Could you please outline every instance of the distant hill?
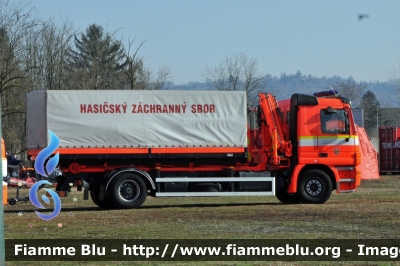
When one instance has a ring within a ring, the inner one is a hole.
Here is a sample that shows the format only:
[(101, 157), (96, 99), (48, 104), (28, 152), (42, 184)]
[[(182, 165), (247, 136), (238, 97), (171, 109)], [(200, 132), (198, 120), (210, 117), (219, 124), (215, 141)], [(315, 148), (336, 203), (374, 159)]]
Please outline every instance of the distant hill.
[[(337, 83), (346, 81), (349, 79), (353, 80), (351, 77), (347, 78), (343, 78), (338, 76), (328, 77), (317, 77), (310, 75), (303, 75), (299, 70), (297, 73), (288, 75), (284, 73), (279, 77), (273, 76), (269, 76), (268, 81), (268, 86), (273, 94), (280, 100), (283, 99), (288, 98), (294, 93), (300, 93), (309, 94), (320, 91), (326, 90), (330, 90), (331, 86)], [(380, 102), (382, 106), (398, 106), (400, 105), (397, 101), (396, 95), (397, 95), (395, 87), (391, 82), (381, 82), (377, 81), (371, 82), (360, 81), (367, 84), (366, 89), (372, 91)], [(183, 90), (213, 90), (212, 86), (206, 82), (189, 82), (191, 83), (180, 85), (174, 85), (170, 86), (170, 89)]]

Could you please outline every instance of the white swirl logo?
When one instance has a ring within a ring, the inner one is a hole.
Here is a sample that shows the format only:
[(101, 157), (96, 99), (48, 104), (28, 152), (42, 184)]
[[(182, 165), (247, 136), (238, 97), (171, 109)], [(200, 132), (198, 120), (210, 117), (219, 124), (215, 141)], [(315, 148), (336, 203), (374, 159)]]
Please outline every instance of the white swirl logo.
[[(50, 140), (50, 144), (39, 153), (35, 161), (35, 171), (39, 174), (46, 177), (52, 173), (56, 167), (59, 160), (59, 156), (58, 152), (54, 157), (48, 159), (46, 165), (46, 159), (55, 151), (56, 151), (60, 143), (59, 138), (53, 132), (49, 130)], [(50, 220), (58, 216), (61, 210), (61, 201), (57, 193), (49, 189), (44, 189), (50, 194), (53, 199), (54, 203), (54, 211), (50, 214), (43, 214), (37, 211), (35, 211), (40, 218), (44, 220)], [(46, 184), (51, 185), (49, 181), (45, 180), (41, 180), (32, 186), (29, 191), (29, 198), (33, 205), (41, 209), (45, 209), (45, 207), (40, 203), (38, 198), (37, 193), (41, 186)], [(42, 195), (42, 198), (45, 203), (49, 204), (50, 202), (49, 198), (45, 195)]]

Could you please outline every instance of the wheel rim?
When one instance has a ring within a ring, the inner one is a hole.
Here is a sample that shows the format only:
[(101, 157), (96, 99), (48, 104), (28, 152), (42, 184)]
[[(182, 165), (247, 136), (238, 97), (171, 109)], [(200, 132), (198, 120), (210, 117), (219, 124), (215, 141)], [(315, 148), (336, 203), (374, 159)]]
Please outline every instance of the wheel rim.
[(323, 193), (324, 189), (323, 182), (322, 184), (321, 180), (312, 178), (313, 179), (310, 179), (306, 182), (305, 187), (306, 194), (311, 197), (317, 197), (321, 195)]
[(140, 189), (139, 185), (136, 182), (128, 180), (123, 182), (122, 182), (119, 187), (119, 192), (120, 198), (124, 200), (125, 201), (132, 202), (136, 200), (139, 197), (140, 193)]

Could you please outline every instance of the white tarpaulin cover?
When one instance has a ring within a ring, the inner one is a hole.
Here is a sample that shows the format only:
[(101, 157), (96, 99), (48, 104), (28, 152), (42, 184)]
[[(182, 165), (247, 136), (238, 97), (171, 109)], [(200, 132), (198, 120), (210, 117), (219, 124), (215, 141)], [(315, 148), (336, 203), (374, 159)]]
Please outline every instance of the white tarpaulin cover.
[(139, 91), (117, 90), (102, 91), (84, 90), (56, 90), (54, 91), (35, 91), (27, 95), (27, 140), (29, 149), (44, 148), (48, 143), (48, 130), (52, 131), (60, 138), (60, 147), (130, 147), (201, 147), (212, 146), (247, 147), (247, 109), (245, 92), (199, 91)]

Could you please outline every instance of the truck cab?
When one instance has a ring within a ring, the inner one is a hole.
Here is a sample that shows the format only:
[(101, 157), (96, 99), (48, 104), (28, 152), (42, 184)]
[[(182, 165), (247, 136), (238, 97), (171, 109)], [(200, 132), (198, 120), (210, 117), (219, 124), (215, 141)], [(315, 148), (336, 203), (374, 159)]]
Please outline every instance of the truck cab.
[(287, 193), (296, 193), (302, 201), (321, 202), (330, 194), (330, 189), (335, 190), (339, 193), (352, 192), (361, 184), (361, 174), (358, 166), (361, 162), (361, 156), (356, 128), (351, 110), (350, 102), (344, 97), (337, 96), (337, 92), (327, 91), (314, 94), (314, 96), (298, 95), (293, 95), (290, 102), (290, 107), (286, 105), (283, 109), (289, 110), (289, 125), (290, 137), (293, 147), (292, 168), (290, 181), (287, 187)]
[[(252, 157), (253, 163), (260, 163), (264, 154), (259, 152), (262, 146), (276, 148), (278, 158), (278, 164), (268, 160), (267, 167), (276, 178), (277, 187), (276, 192), (277, 197), (283, 202), (323, 203), (329, 198), (332, 190), (339, 192), (353, 192), (360, 183), (361, 175), (358, 166), (361, 162), (361, 157), (356, 129), (349, 101), (345, 98), (329, 91), (314, 94), (313, 95), (295, 94), (289, 99), (275, 103), (273, 96), (269, 96), (268, 104), (258, 107), (258, 125), (252, 129), (250, 150), (253, 152)], [(268, 117), (274, 117), (274, 113), (277, 114), (273, 122), (267, 122)], [(277, 135), (273, 137), (272, 129), (275, 125)], [(269, 160), (273, 154), (266, 152), (266, 156)]]

